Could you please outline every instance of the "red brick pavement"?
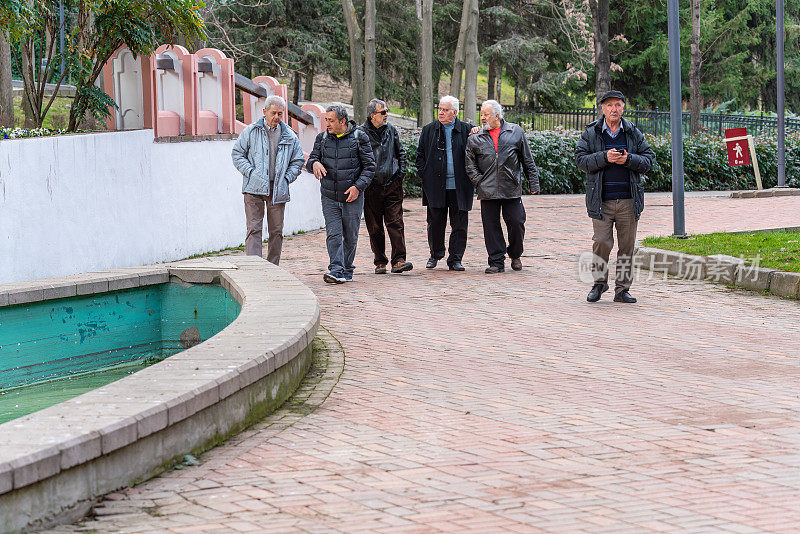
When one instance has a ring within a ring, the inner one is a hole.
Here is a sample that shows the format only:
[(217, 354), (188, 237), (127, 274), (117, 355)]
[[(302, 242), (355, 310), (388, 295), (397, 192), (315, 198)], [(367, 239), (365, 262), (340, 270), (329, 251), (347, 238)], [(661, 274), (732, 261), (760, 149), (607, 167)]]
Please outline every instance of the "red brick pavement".
[[(607, 296), (594, 306), (584, 300), (589, 287), (577, 280), (576, 257), (590, 247), (591, 226), (579, 196), (526, 197), (528, 217), (524, 271), (485, 276), (485, 257), (478, 210), (472, 211), (465, 273), (423, 269), (427, 254), (424, 211), (419, 201), (409, 201), (406, 215), (408, 248), (416, 269), (403, 275), (374, 275), (365, 230), (360, 237), (355, 283), (330, 286), (321, 281), (327, 263), (322, 230), (286, 240), (282, 265), (314, 290), (321, 302), (323, 323), (344, 346), (347, 364), (338, 384), (318, 410), (275, 432), (253, 430), (202, 456), (202, 465), (168, 474), (108, 499), (96, 520), (57, 530), (111, 532), (793, 532), (800, 530), (800, 427), (798, 302), (684, 280), (638, 280), (632, 289), (638, 305), (615, 304)], [(800, 197), (733, 200), (720, 196), (687, 196), (687, 229), (690, 233), (800, 225)], [(650, 194), (639, 235), (671, 234), (671, 204), (668, 196)]]

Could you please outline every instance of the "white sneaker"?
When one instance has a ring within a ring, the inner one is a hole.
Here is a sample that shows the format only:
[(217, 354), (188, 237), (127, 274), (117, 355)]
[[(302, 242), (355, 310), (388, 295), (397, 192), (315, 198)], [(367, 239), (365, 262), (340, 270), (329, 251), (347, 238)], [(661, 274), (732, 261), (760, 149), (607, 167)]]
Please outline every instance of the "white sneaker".
[(344, 284), (347, 280), (343, 276), (330, 273), (325, 273), (323, 276), (324, 281), (327, 283)]

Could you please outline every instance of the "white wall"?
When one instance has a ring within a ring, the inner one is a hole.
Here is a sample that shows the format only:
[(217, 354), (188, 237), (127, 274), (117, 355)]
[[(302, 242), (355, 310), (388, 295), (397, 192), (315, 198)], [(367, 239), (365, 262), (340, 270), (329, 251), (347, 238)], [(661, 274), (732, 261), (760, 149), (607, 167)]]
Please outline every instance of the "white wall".
[[(192, 255), (239, 245), (245, 241), (245, 223), (240, 176), (231, 163), (233, 140), (172, 143), (154, 143), (152, 129), (4, 141), (0, 142), (0, 283), (177, 260)], [(321, 228), (324, 224), (320, 203), (319, 184), (312, 175), (304, 171), (290, 189), (292, 199), (286, 209), (284, 233)]]

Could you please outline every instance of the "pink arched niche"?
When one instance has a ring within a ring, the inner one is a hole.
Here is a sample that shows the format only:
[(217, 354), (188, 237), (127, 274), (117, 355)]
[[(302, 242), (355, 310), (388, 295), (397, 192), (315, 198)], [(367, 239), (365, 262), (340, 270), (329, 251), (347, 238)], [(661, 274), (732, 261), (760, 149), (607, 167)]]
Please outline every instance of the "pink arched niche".
[[(140, 71), (141, 89), (141, 128), (146, 129), (153, 129), (155, 121), (153, 71), (155, 67), (155, 55), (144, 56), (140, 55), (137, 59)], [(116, 77), (115, 66), (118, 59), (122, 54), (131, 54), (127, 47), (123, 46), (115, 51), (103, 67), (103, 73), (104, 89), (111, 99), (119, 104), (121, 95), (116, 95), (118, 83)], [(118, 109), (109, 108), (109, 115), (106, 120), (107, 128), (111, 130), (121, 129), (124, 125), (117, 124)]]
[(163, 54), (171, 57), (176, 61), (176, 71), (159, 71), (155, 73), (156, 100), (157, 106), (155, 136), (196, 135), (198, 111), (197, 98), (197, 56), (188, 52), (183, 46), (166, 44), (156, 48), (155, 55)]
[[(246, 124), (251, 124), (257, 120), (261, 115), (261, 106), (259, 102), (263, 105), (264, 98), (257, 98), (247, 93), (243, 92), (244, 116)], [(259, 76), (253, 79), (253, 82), (266, 88), (269, 93), (280, 96), (287, 101), (288, 91), (288, 86), (280, 83), (274, 78), (270, 76)], [(283, 110), (284, 112), (282, 119), (285, 123), (289, 124), (288, 107)]]
[[(218, 64), (220, 68), (219, 79), (221, 98), (222, 116), (221, 129), (217, 127), (217, 117), (214, 112), (213, 122), (207, 120), (208, 111), (200, 110), (198, 120), (198, 133), (234, 133), (235, 111), (235, 101), (234, 60), (228, 57), (220, 50), (213, 48), (203, 48), (193, 54), (199, 59), (208, 58), (214, 63)], [(204, 121), (209, 123), (204, 127), (200, 126)], [(213, 124), (213, 131), (209, 130)], [(198, 72), (198, 77), (202, 74)]]
[(324, 108), (318, 104), (306, 103), (300, 108), (313, 116), (313, 124), (308, 124), (298, 123), (297, 131), (306, 160), (313, 149), (314, 142), (317, 135), (325, 130), (325, 123), (324, 119), (325, 113)]

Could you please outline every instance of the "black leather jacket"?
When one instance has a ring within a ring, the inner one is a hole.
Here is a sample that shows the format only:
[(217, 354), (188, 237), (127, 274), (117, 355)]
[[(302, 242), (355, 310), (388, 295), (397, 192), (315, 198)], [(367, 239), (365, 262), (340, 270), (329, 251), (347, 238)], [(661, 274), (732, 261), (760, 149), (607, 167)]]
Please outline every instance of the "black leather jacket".
[(478, 200), (518, 198), (522, 196), (522, 170), (527, 177), (531, 192), (539, 192), (539, 181), (538, 170), (534, 163), (525, 134), (521, 126), (501, 120), (501, 129), (498, 140), (498, 147), (496, 152), (493, 140), (486, 128), (470, 136), (467, 142), (466, 157), (466, 171), (471, 181), (476, 187)]
[[(606, 158), (606, 151), (602, 133), (604, 118), (587, 125), (575, 149), (575, 159), (577, 167), (587, 173), (586, 186), (586, 206), (589, 217), (596, 219), (602, 219), (602, 178), (605, 168), (610, 165)], [(631, 192), (636, 220), (644, 209), (644, 192), (641, 175), (648, 172), (651, 168), (655, 159), (654, 153), (641, 131), (628, 121), (622, 117), (622, 127), (626, 133), (628, 158), (624, 165), (630, 172)]]
[(406, 173), (406, 154), (397, 131), (393, 125), (389, 124), (378, 129), (368, 120), (358, 127), (369, 137), (375, 163), (375, 172), (371, 185), (387, 186), (398, 180), (402, 180)]

